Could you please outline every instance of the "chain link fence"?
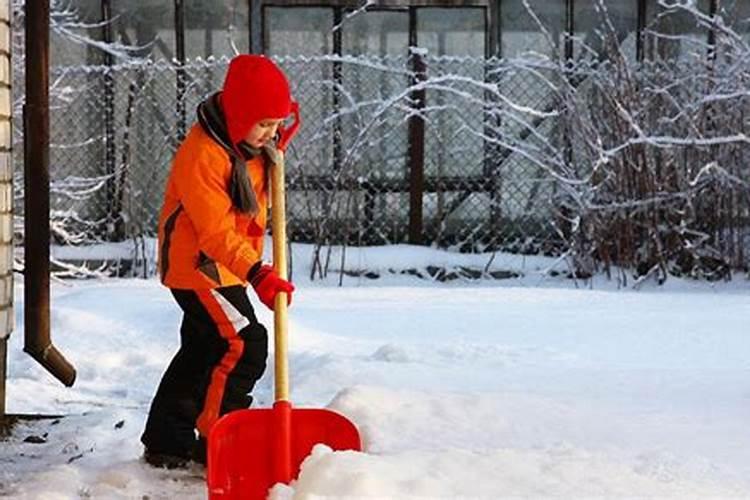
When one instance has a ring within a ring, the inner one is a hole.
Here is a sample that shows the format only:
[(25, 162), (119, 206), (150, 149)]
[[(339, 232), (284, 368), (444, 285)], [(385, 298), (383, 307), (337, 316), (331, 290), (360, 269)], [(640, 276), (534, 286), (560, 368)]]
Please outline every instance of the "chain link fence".
[[(593, 245), (582, 250), (574, 244), (589, 227), (580, 225), (598, 210), (596, 192), (604, 185), (593, 181), (598, 167), (634, 152), (627, 144), (637, 127), (618, 114), (618, 105), (604, 106), (598, 101), (609, 83), (644, 86), (633, 95), (648, 102), (649, 83), (670, 75), (680, 79), (689, 76), (670, 66), (628, 75), (632, 81), (623, 81), (617, 66), (585, 61), (574, 67), (568, 62), (446, 57), (431, 57), (415, 52), (410, 57), (278, 57), (301, 104), (303, 123), (287, 154), (288, 225), (291, 240), (325, 245), (342, 244), (364, 245), (414, 242), (463, 251), (509, 251), (514, 253), (556, 255), (599, 252)], [(59, 244), (80, 244), (155, 236), (163, 189), (173, 153), (186, 129), (194, 122), (197, 103), (220, 88), (229, 61), (225, 59), (195, 60), (180, 66), (167, 62), (136, 62), (106, 67), (57, 67), (51, 72), (51, 159), (53, 230)], [(748, 183), (732, 183), (732, 216), (712, 224), (709, 238), (734, 267), (748, 266)], [(705, 155), (713, 145), (690, 139), (692, 131), (683, 127), (668, 145), (643, 139), (643, 148), (670, 149), (676, 159), (700, 149), (701, 165), (689, 159), (669, 165), (682, 170), (688, 183), (710, 159)], [(674, 104), (686, 106), (682, 112), (669, 109), (668, 99), (661, 103), (668, 116), (693, 117), (691, 106), (701, 106), (700, 81), (689, 96), (681, 86), (671, 96), (668, 83), (659, 81)], [(735, 179), (749, 179), (747, 142), (738, 137), (724, 142)], [(731, 101), (732, 120), (723, 131), (729, 136), (733, 125), (744, 128), (747, 101)], [(728, 256), (717, 240), (730, 231), (734, 242)], [(593, 128), (574, 126), (585, 115), (596, 121)], [(613, 111), (611, 116), (587, 111), (593, 106)], [(22, 126), (16, 122), (16, 142), (20, 147)], [(656, 118), (663, 134), (675, 132)], [(603, 143), (597, 151), (587, 149), (597, 140)], [(669, 188), (684, 191), (687, 184)]]
[[(481, 85), (468, 85), (461, 103), (454, 88), (442, 88), (438, 82), (425, 85), (425, 106), (421, 110), (414, 107), (413, 90), (415, 75), (410, 58), (287, 57), (278, 60), (288, 74), (303, 111), (303, 124), (287, 155), (290, 235), (297, 241), (325, 241), (367, 244), (388, 244), (408, 241), (410, 198), (410, 122), (416, 119), (424, 123), (423, 201), (421, 242), (443, 246), (461, 244), (463, 249), (494, 248), (513, 239), (547, 239), (550, 231), (535, 223), (528, 207), (535, 206), (536, 217), (543, 217), (545, 208), (534, 204), (536, 174), (516, 158), (502, 168), (509, 173), (502, 183), (494, 177), (502, 172), (491, 164), (490, 149), (482, 135), (488, 119)], [(142, 62), (109, 67), (54, 67), (51, 76), (51, 148), (52, 206), (60, 243), (88, 243), (155, 234), (162, 192), (172, 156), (184, 131), (180, 123), (192, 124), (197, 104), (221, 86), (228, 60), (193, 61), (180, 68), (167, 62)], [(433, 79), (445, 74), (483, 83), (488, 69), (485, 59), (426, 59), (427, 74)], [(518, 90), (518, 98), (533, 107), (544, 100), (526, 90)], [(178, 98), (177, 77), (184, 79), (184, 94)]]

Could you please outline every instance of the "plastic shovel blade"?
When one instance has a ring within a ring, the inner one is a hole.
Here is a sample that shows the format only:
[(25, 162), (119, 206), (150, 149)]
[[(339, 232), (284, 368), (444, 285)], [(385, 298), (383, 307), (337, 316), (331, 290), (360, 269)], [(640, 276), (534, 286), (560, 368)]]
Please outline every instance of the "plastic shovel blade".
[(310, 453), (315, 444), (322, 443), (337, 451), (346, 450), (361, 451), (361, 440), (357, 429), (354, 424), (340, 414), (326, 409), (297, 409), (285, 402), (277, 402), (272, 409), (251, 409), (232, 412), (221, 418), (213, 427), (208, 442), (207, 482), (209, 499), (215, 500), (238, 499), (248, 500), (265, 499), (270, 488), (277, 482), (288, 483), (297, 477), (302, 462)]

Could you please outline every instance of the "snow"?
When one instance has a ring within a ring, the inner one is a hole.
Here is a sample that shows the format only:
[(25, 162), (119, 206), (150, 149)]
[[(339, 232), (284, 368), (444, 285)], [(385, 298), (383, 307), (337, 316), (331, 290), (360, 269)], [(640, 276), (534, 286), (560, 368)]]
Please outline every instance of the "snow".
[[(747, 430), (750, 401), (750, 281), (740, 274), (731, 282), (712, 285), (671, 279), (662, 287), (648, 284), (636, 292), (600, 278), (587, 286), (547, 274), (561, 263), (545, 258), (458, 254), (406, 246), (346, 250), (346, 270), (376, 270), (380, 279), (344, 276), (331, 272), (326, 280), (309, 281), (310, 246), (293, 246), (297, 290), (290, 312), (291, 398), (296, 407), (326, 407), (343, 413), (361, 429), (365, 452), (335, 452), (319, 444), (304, 463), (298, 481), (272, 489), (271, 499), (374, 498), (750, 498), (750, 435)], [(153, 391), (177, 345), (180, 314), (169, 293), (154, 279), (93, 280), (53, 283), (51, 317), (54, 343), (79, 370), (75, 387), (65, 389), (23, 352), (23, 284), (16, 288), (17, 327), (9, 344), (8, 412), (56, 414), (65, 417), (21, 422), (0, 449), (0, 494), (22, 499), (129, 498), (206, 498), (202, 468), (165, 472), (143, 464), (139, 437)], [(401, 273), (408, 268), (473, 266), (483, 269), (491, 261), (489, 268), (522, 271), (522, 279), (433, 281)], [(271, 366), (255, 390), (256, 407), (269, 407), (273, 400)], [(272, 326), (270, 312), (258, 307), (259, 318)], [(341, 255), (333, 254), (332, 269), (338, 267)]]

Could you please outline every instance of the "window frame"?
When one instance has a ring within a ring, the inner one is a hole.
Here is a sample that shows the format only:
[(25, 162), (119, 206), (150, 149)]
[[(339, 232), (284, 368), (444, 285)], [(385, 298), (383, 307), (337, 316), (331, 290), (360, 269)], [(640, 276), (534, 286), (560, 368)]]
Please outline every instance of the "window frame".
[[(497, 53), (497, 36), (499, 4), (498, 0), (377, 0), (363, 9), (367, 11), (407, 11), (410, 17), (410, 32), (414, 24), (411, 19), (422, 8), (483, 8), (485, 13), (485, 55), (489, 56)], [(264, 0), (254, 1), (250, 0), (249, 24), (250, 50), (257, 53), (266, 53), (268, 48), (266, 30), (266, 8), (285, 8), (308, 7), (331, 8), (333, 12), (334, 26), (338, 24), (345, 14), (363, 8), (361, 0), (333, 0), (329, 1), (313, 0)], [(341, 54), (341, 44), (334, 41), (334, 54)], [(416, 39), (413, 34), (409, 32), (409, 40)]]

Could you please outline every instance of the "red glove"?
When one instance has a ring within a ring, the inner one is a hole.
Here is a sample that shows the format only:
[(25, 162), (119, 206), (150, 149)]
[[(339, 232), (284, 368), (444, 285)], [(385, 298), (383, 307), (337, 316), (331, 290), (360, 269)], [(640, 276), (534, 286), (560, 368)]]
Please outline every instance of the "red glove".
[(287, 305), (291, 305), (292, 293), (295, 288), (292, 283), (281, 278), (272, 266), (263, 264), (263, 265), (258, 264), (252, 268), (248, 274), (248, 278), (250, 282), (262, 303), (266, 305), (269, 309), (274, 310), (275, 302), (275, 298), (278, 293), (283, 292), (287, 293)]

